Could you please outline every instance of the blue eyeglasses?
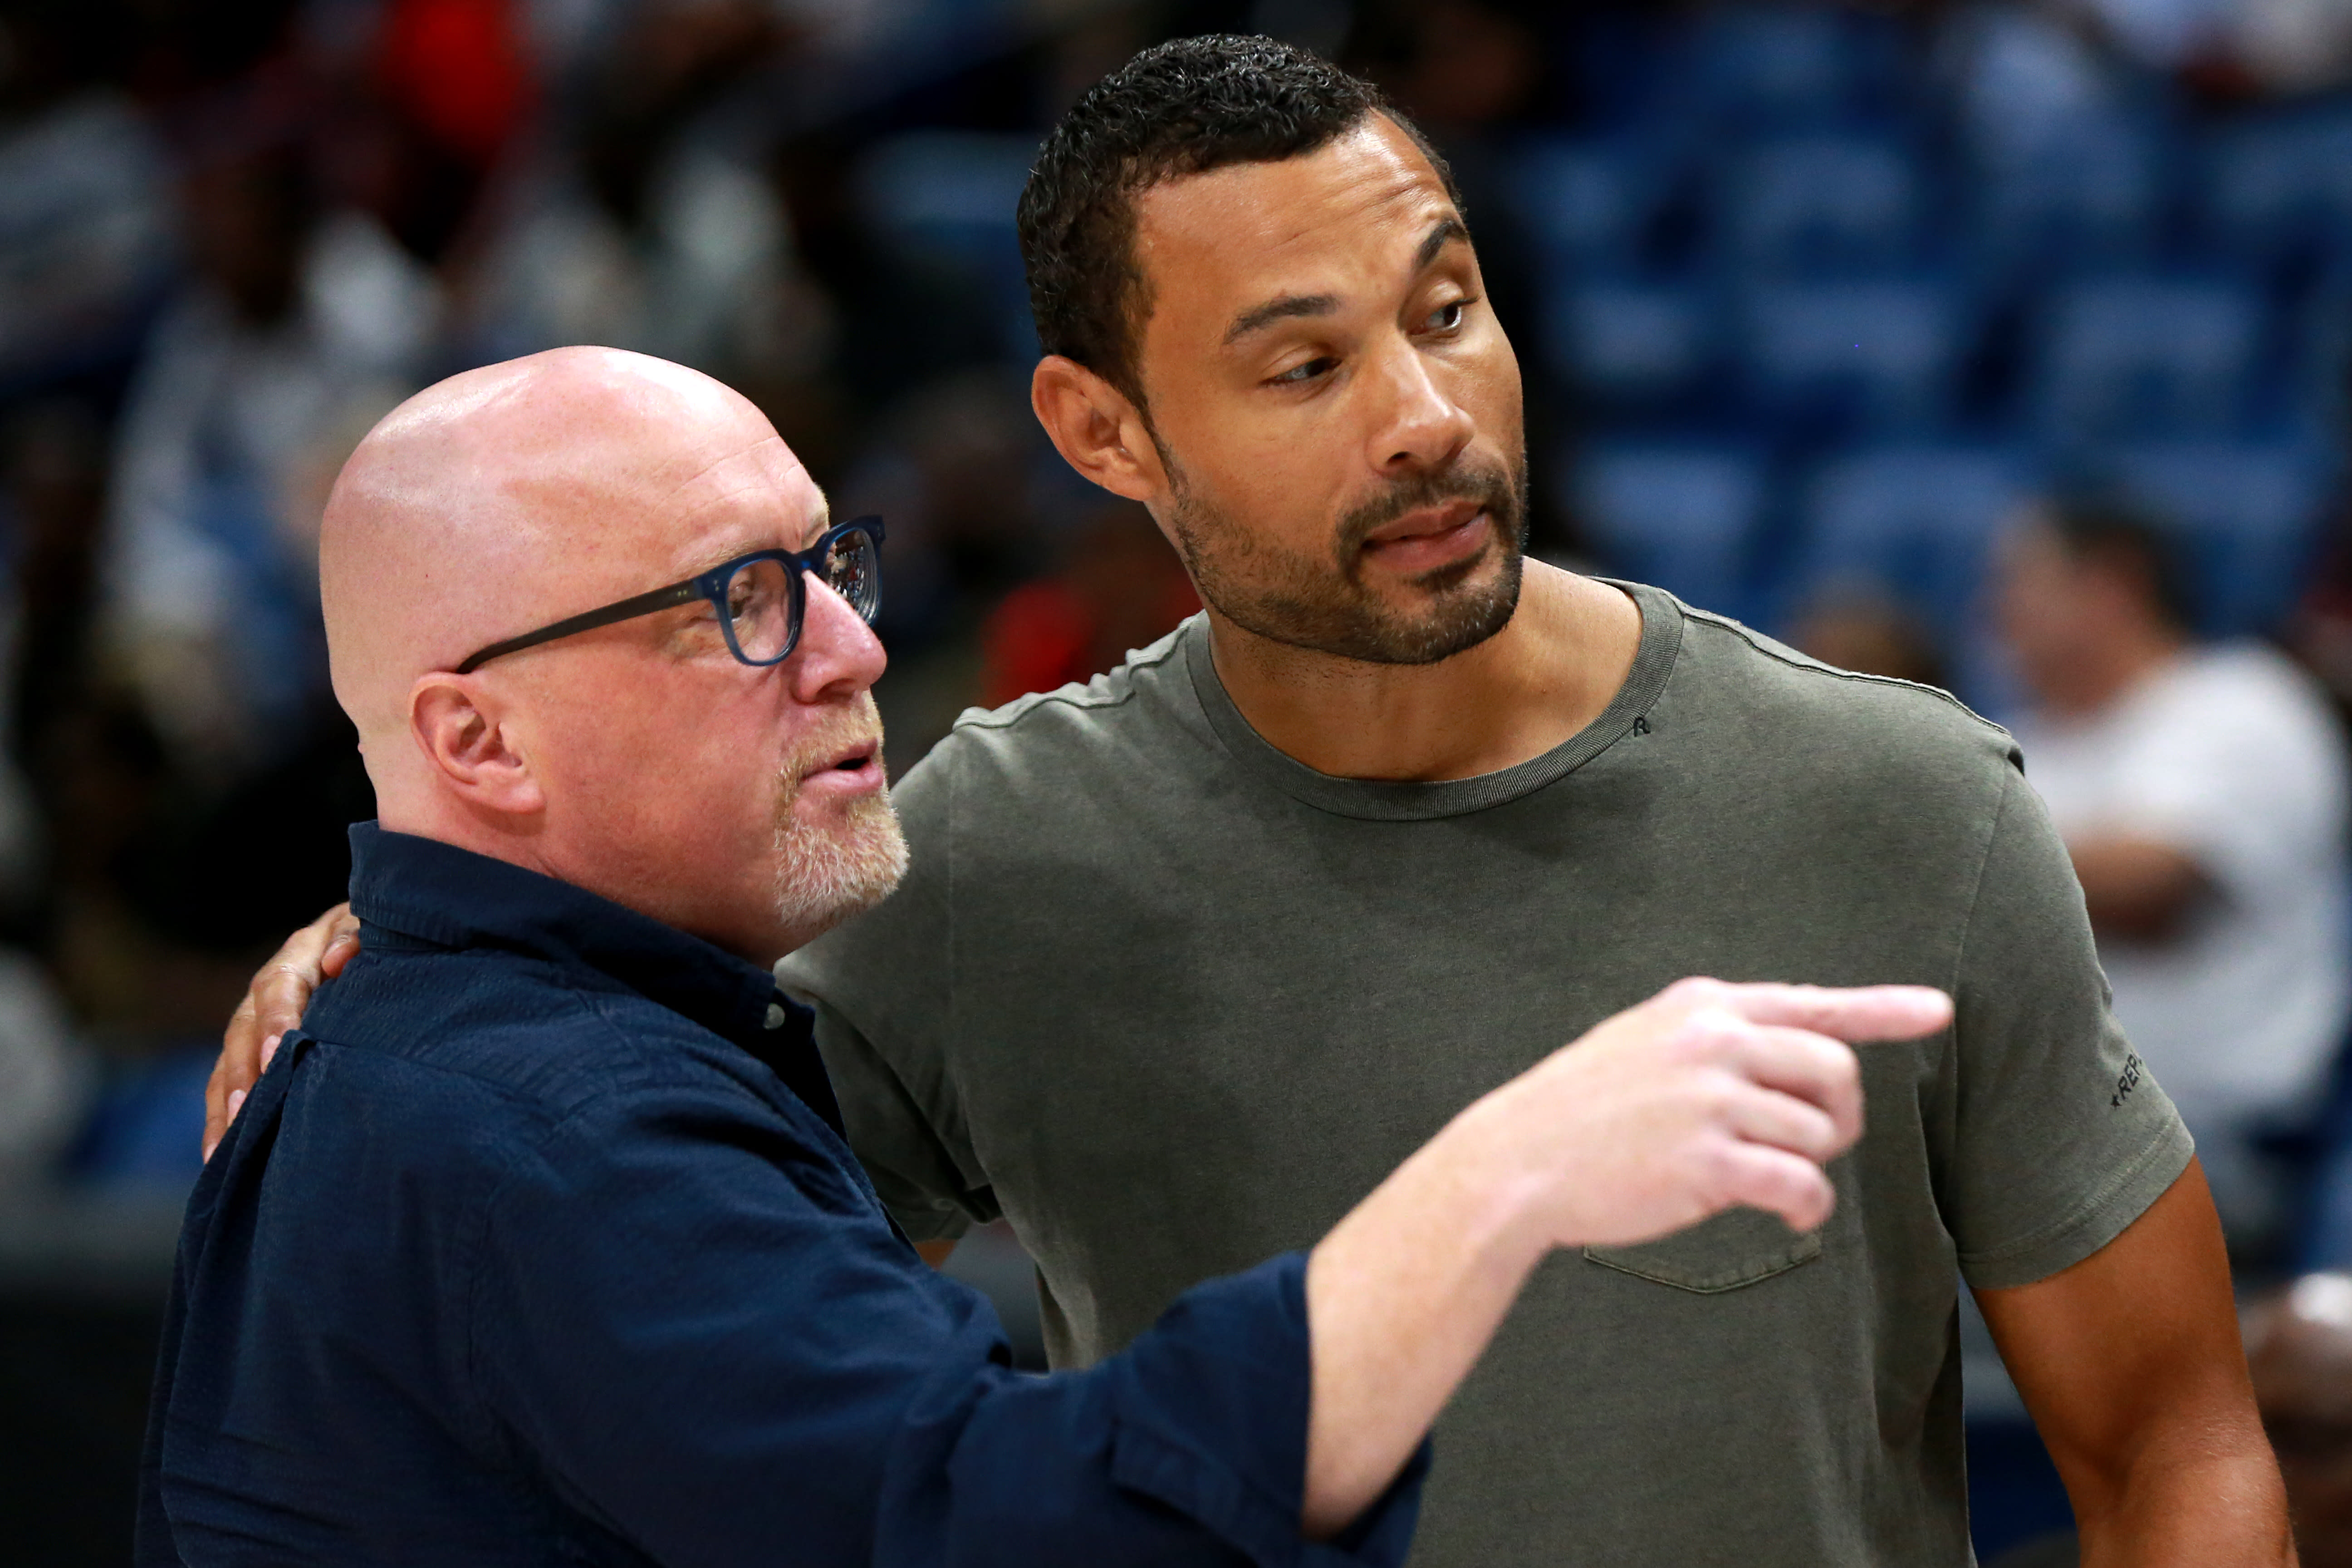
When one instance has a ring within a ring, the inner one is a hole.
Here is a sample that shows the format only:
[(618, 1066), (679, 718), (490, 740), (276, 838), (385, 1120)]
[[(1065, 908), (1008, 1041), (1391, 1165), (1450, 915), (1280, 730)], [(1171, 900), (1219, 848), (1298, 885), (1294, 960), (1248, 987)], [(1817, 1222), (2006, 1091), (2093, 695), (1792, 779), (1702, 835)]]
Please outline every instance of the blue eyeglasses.
[(880, 595), (878, 551), (885, 532), (881, 517), (866, 515), (832, 528), (805, 552), (767, 550), (748, 553), (684, 581), (607, 605), (479, 649), (457, 667), (456, 674), (468, 674), (490, 659), (553, 640), (700, 599), (712, 604), (730, 651), (739, 661), (754, 667), (773, 665), (788, 658), (797, 644), (804, 618), (806, 592), (803, 574), (814, 573), (869, 625), (878, 610)]

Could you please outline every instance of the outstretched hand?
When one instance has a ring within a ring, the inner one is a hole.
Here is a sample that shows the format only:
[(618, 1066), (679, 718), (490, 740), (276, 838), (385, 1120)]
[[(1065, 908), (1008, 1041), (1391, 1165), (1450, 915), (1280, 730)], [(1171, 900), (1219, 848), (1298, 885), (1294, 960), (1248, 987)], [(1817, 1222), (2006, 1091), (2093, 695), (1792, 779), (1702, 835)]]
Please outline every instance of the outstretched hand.
[(1896, 985), (1839, 989), (1686, 979), (1607, 1021), (1466, 1109), (1339, 1225), (1310, 1255), (1306, 1286), (1314, 1350), (1314, 1390), (1302, 1524), (1317, 1539), (1339, 1531), (1387, 1486), (1488, 1341), (1537, 1261), (1554, 1247), (1648, 1242), (1736, 1205), (1768, 1210), (1799, 1231), (1819, 1226), (1836, 1203), (1826, 1165), (1862, 1136), (1864, 1100), (1856, 1044), (1918, 1038), (1951, 1023), (1951, 999), (1932, 988)]
[(320, 984), (338, 975), (359, 949), (359, 923), (346, 902), (336, 906), (292, 935), (257, 973), (226, 1030), (223, 1049), (207, 1084), (203, 1153), (207, 1162), (250, 1089), (269, 1063), (284, 1033), (299, 1025), (309, 1000)]
[(1947, 1026), (1952, 1016), (1949, 997), (1930, 988), (1899, 985), (1843, 989), (1690, 979), (1605, 1022), (1472, 1109), (1488, 1148), (1549, 1189), (1549, 1201), (1538, 1205), (1549, 1246), (1623, 1245), (1654, 1239), (1734, 1205), (1775, 1212), (1797, 1232), (1816, 1228), (1829, 1216), (1836, 1194), (1823, 1166), (1859, 1140), (1864, 1113), (1856, 1044), (1915, 1038)]

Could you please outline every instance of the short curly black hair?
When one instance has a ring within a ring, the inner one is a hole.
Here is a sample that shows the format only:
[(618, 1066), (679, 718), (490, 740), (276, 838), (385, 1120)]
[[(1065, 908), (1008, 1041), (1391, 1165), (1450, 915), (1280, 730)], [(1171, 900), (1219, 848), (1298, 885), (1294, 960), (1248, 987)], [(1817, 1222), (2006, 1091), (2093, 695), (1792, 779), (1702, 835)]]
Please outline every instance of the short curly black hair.
[(1413, 126), (1387, 103), (1376, 88), (1307, 51), (1268, 37), (1211, 34), (1171, 41), (1143, 50), (1084, 94), (1048, 135), (1019, 200), (1016, 224), (1041, 349), (1084, 364), (1144, 407), (1136, 363), (1139, 332), (1150, 310), (1149, 285), (1135, 259), (1136, 197), (1159, 182), (1239, 163), (1280, 161), (1320, 150), (1377, 111), (1389, 117), (1427, 153), (1458, 208), (1461, 203), (1445, 163)]

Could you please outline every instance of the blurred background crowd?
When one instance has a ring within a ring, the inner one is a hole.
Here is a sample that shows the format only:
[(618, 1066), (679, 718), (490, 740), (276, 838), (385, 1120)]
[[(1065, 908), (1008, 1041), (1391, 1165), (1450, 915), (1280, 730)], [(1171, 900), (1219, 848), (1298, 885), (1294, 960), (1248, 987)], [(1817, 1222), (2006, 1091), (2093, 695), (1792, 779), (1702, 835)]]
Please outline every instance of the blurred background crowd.
[[(1846, 668), (1943, 684), (2017, 731), (2080, 871), (2121, 1016), (2199, 1135), (2245, 1280), (2258, 1374), (2306, 1525), (2305, 1562), (2352, 1564), (2352, 1157), (2345, 713), (2352, 693), (2352, 0), (2023, 0), (1975, 4), (1629, 4), (1446, 0), (0, 0), (0, 1554), (16, 1563), (121, 1563), (163, 1274), (197, 1153), (202, 1085), (223, 1020), (276, 938), (341, 896), (346, 822), (372, 815), (367, 784), (326, 686), (312, 546), (323, 491), (360, 434), (408, 392), (458, 369), (566, 342), (614, 343), (698, 365), (753, 397), (847, 514), (889, 520), (884, 707), (896, 771), (916, 761), (960, 711), (1105, 670), (1198, 606), (1149, 518), (1076, 482), (1041, 439), (1025, 405), (1034, 354), (1012, 213), (1041, 132), (1085, 86), (1148, 42), (1206, 29), (1271, 32), (1377, 79), (1449, 156), (1528, 384), (1536, 554), (1659, 584)], [(1981, 1548), (1990, 1555), (2066, 1518), (2018, 1405), (1971, 1326), (1969, 1408)], [(959, 1255), (1020, 1324), (1026, 1266), (1002, 1236)]]

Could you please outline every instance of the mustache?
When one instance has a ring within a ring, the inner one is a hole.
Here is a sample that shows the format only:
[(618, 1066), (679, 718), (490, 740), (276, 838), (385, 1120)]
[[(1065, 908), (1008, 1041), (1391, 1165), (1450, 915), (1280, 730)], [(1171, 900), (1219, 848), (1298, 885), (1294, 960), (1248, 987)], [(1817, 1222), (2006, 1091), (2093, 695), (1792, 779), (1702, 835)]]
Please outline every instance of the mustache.
[(780, 782), (793, 795), (810, 770), (848, 750), (870, 748), (879, 761), (884, 737), (878, 712), (870, 692), (860, 692), (856, 700), (832, 710), (796, 742), (780, 771)]
[(1516, 531), (1518, 505), (1517, 490), (1508, 471), (1500, 466), (1464, 467), (1458, 464), (1440, 472), (1423, 474), (1394, 483), (1381, 494), (1346, 512), (1341, 518), (1337, 535), (1337, 552), (1343, 565), (1351, 567), (1372, 532), (1413, 510), (1465, 500), (1478, 504), (1508, 533)]

